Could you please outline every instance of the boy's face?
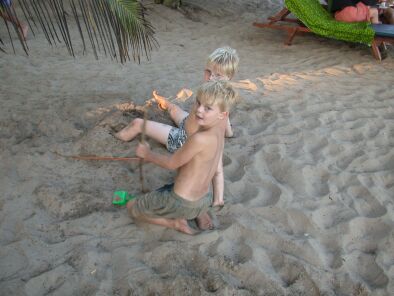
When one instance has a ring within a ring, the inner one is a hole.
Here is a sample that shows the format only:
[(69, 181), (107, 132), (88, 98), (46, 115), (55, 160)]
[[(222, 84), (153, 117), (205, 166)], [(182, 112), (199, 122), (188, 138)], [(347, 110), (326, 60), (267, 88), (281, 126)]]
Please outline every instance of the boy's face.
[(207, 128), (211, 127), (217, 124), (219, 120), (220, 121), (227, 117), (227, 112), (222, 112), (217, 104), (209, 105), (205, 103), (199, 101), (197, 97), (195, 104), (195, 109), (194, 107), (196, 120), (199, 126)]
[(218, 68), (213, 65), (207, 65), (204, 71), (204, 81), (219, 80), (223, 80), (227, 81), (231, 79), (230, 78), (221, 72)]

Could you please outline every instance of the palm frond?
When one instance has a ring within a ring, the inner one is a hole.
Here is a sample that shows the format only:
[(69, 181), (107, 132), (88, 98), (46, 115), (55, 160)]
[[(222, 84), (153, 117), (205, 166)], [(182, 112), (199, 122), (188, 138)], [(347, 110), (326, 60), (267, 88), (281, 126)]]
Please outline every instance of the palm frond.
[[(66, 2), (62, 0), (19, 0), (18, 3), (23, 13), (24, 18), (28, 23), (30, 29), (34, 35), (33, 27), (42, 31), (50, 45), (55, 45), (63, 41), (70, 55), (75, 56), (73, 44), (75, 37), (70, 34), (70, 19), (76, 23), (83, 48), (84, 53), (89, 42), (94, 55), (98, 58), (100, 52), (123, 63), (131, 58), (139, 63), (142, 56), (150, 59), (150, 53), (158, 44), (154, 36), (155, 32), (153, 27), (146, 17), (146, 9), (139, 0), (70, 0)], [(11, 22), (19, 37), (23, 37), (18, 27), (19, 19), (13, 6), (1, 5), (1, 13), (9, 16), (9, 18), (17, 21)], [(23, 38), (19, 39), (27, 54), (29, 48)], [(8, 28), (9, 37), (12, 43), (12, 39)]]

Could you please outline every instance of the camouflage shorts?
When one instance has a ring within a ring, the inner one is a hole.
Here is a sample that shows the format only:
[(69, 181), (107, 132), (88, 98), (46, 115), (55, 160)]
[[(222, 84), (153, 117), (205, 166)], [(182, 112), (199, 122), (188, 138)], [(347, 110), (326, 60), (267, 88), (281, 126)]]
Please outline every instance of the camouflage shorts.
[(173, 190), (173, 186), (166, 186), (155, 191), (150, 192), (137, 198), (132, 210), (134, 216), (143, 215), (152, 218), (169, 218), (171, 219), (178, 218), (190, 220), (196, 218), (201, 214), (207, 212), (211, 206), (212, 202), (212, 194), (209, 193), (198, 201), (189, 201), (177, 195)]

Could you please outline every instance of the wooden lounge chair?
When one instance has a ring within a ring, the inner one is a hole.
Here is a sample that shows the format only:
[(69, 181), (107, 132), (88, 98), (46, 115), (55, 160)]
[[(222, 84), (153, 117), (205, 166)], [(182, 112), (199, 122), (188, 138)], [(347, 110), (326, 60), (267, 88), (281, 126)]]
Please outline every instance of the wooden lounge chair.
[[(273, 16), (269, 17), (267, 23), (253, 23), (254, 26), (262, 28), (269, 28), (281, 30), (287, 32), (287, 38), (284, 43), (287, 45), (291, 45), (294, 38), (298, 33), (314, 33), (325, 37), (352, 42), (356, 42), (366, 44), (371, 46), (374, 57), (379, 60), (383, 60), (379, 48), (386, 43), (394, 44), (394, 25), (371, 25), (367, 22), (347, 23), (336, 21), (330, 13), (320, 4), (318, 0), (285, 0), (285, 7), (280, 12)], [(292, 18), (288, 17), (290, 12), (298, 18)]]

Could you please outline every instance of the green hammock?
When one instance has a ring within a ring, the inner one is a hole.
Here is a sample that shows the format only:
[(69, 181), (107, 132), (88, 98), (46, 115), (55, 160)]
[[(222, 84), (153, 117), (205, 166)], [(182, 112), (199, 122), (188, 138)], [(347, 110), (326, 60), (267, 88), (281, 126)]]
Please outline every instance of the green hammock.
[(360, 43), (371, 45), (375, 33), (368, 22), (360, 22), (348, 23), (336, 21), (330, 13), (322, 7), (318, 0), (285, 0), (285, 4), (288, 9), (292, 13), (315, 34), (334, 39)]

